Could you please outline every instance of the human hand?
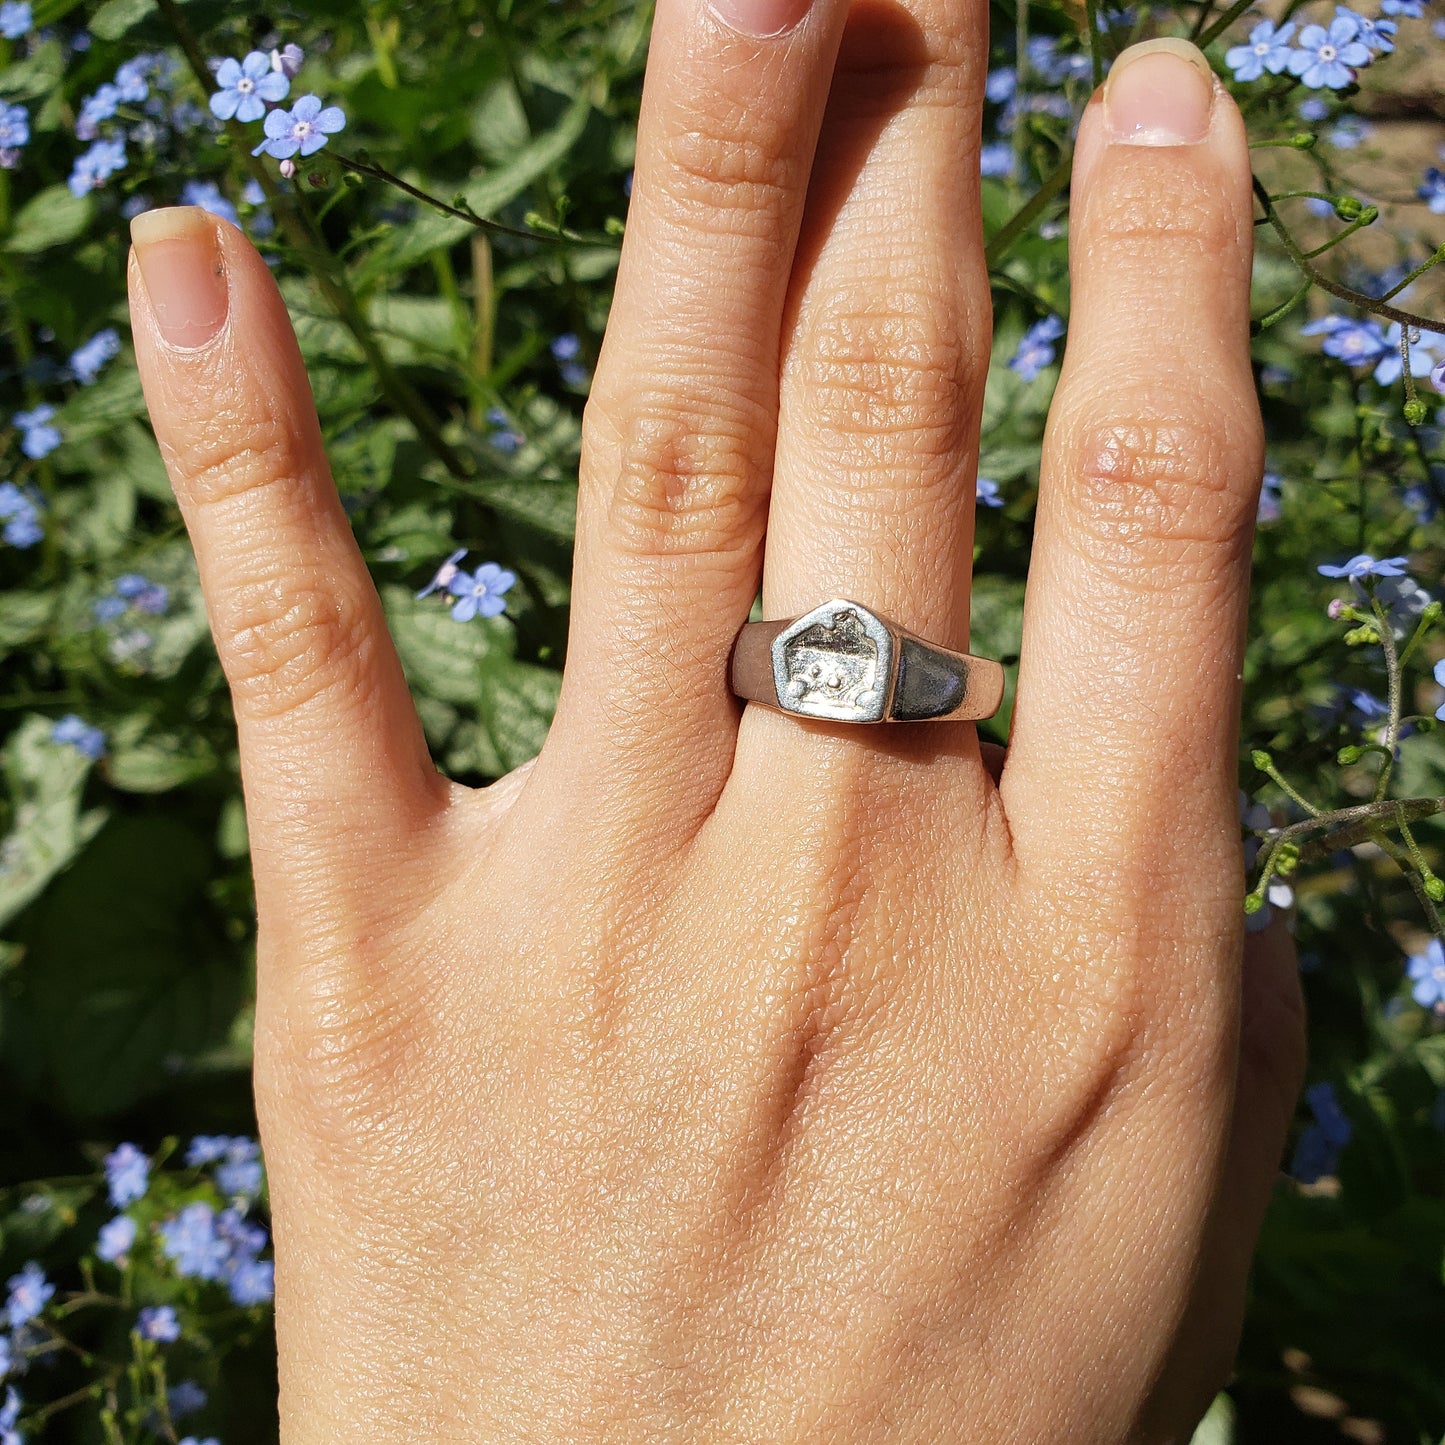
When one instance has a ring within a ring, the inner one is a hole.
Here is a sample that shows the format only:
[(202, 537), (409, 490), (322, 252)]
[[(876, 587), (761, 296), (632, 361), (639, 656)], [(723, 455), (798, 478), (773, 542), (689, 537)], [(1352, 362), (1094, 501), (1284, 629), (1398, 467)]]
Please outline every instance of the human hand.
[(1299, 1001), (1288, 940), (1273, 929), (1242, 970), (1241, 860), (1234, 788), (1238, 681), (1261, 442), (1246, 345), (1252, 208), (1244, 130), (1231, 100), (1178, 53), (1130, 54), (1084, 117), (1074, 173), (1072, 328), (1046, 446), (1014, 725), (1007, 761), (982, 754), (971, 724), (843, 728), (740, 705), (727, 691), (728, 648), (761, 583), (768, 618), (851, 595), (944, 646), (966, 647), (978, 428), (991, 329), (976, 180), (986, 7), (918, 0), (716, 0), (739, 32), (694, 0), (661, 0), (623, 262), (585, 425), (571, 639), (558, 717), (539, 758), (482, 792), (454, 787), (434, 772), (372, 585), (334, 492), (289, 321), (266, 268), (235, 229), (193, 209), (140, 217), (131, 274), (137, 352), (158, 437), (191, 533), (240, 732), (260, 924), (256, 1078), (276, 1232), (282, 1426), (287, 1445), (342, 1440), (1114, 1441), (1184, 1439), (1232, 1359), (1248, 1262), (1303, 1067)]

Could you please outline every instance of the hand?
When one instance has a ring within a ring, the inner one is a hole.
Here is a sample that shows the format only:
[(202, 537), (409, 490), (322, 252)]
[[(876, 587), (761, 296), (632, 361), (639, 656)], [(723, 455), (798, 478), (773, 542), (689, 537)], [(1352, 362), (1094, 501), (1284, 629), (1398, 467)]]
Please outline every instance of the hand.
[(971, 724), (835, 727), (738, 704), (726, 686), (728, 650), (760, 583), (768, 618), (851, 595), (944, 646), (966, 647), (979, 416), (992, 331), (977, 186), (986, 13), (980, 0), (784, 0), (662, 0), (656, 21), (624, 260), (585, 424), (571, 638), (560, 709), (540, 758), (480, 792), (435, 773), (372, 587), (333, 488), (288, 318), (266, 268), (236, 230), (194, 209), (141, 216), (130, 270), (137, 348), (155, 428), (191, 533), (240, 731), (260, 924), (256, 1084), (277, 1229), (282, 1421), (285, 1441), (1097, 1441), (1185, 1439), (1232, 1360), (1248, 1263), (1303, 1067), (1300, 1009), (1290, 945), (1277, 928), (1242, 968), (1242, 873), (1235, 786), (1238, 683), (1261, 440), (1246, 343), (1252, 229), (1248, 153), (1238, 111), (1180, 46), (1129, 53), (1083, 118), (1074, 176), (1072, 325), (1046, 444), (1014, 727), (1006, 762), (982, 753)]

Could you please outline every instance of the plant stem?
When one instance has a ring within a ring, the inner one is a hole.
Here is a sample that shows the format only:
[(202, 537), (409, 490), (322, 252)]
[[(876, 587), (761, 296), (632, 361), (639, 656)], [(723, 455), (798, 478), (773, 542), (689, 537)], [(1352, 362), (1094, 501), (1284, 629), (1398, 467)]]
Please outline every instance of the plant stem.
[(986, 247), (985, 256), (988, 267), (994, 269), (1007, 254), (1013, 243), (1047, 207), (1067, 185), (1072, 169), (1072, 152), (1063, 158), (1055, 169), (1044, 179), (1039, 188), (995, 234)]

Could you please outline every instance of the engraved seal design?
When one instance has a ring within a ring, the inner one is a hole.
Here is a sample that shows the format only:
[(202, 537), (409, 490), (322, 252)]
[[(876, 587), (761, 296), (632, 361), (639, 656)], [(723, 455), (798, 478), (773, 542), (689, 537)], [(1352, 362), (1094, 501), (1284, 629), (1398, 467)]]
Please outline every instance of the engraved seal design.
[(776, 691), (781, 708), (799, 715), (852, 722), (882, 721), (893, 677), (893, 638), (887, 627), (867, 609), (843, 599), (827, 602), (794, 622), (773, 641), (772, 661)]

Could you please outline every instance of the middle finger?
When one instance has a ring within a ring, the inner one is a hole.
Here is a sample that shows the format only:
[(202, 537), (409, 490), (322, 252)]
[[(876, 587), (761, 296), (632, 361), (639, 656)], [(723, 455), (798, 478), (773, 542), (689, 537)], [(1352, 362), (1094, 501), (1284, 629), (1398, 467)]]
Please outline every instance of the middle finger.
[[(832, 597), (851, 597), (944, 646), (966, 648), (979, 415), (991, 335), (991, 306), (982, 246), (978, 158), (982, 88), (987, 56), (987, 12), (980, 0), (855, 0), (843, 39), (813, 170), (785, 320), (778, 437), (763, 581), (764, 616), (794, 616)], [(797, 729), (792, 720), (769, 718), (767, 733)]]

